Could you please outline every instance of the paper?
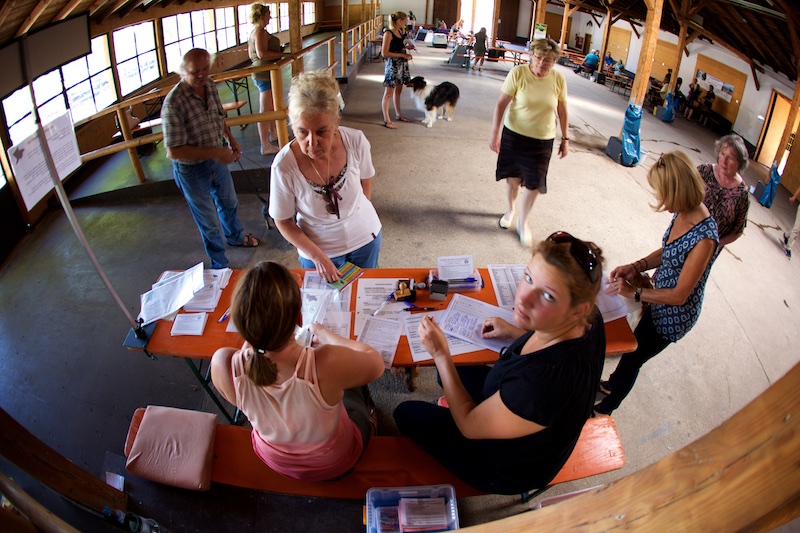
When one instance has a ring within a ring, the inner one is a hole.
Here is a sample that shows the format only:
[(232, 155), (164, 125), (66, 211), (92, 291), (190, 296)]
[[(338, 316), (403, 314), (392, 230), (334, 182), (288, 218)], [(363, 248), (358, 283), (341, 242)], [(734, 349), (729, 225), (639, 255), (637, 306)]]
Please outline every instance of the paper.
[[(29, 211), (47, 194), (54, 188), (54, 183), (47, 165), (38, 133), (34, 132), (17, 145), (10, 147), (7, 151), (17, 185), (25, 205)], [(45, 136), (59, 179), (62, 181), (81, 165), (80, 153), (68, 110), (65, 113), (43, 126)]]
[(141, 310), (138, 318), (142, 320), (144, 326), (175, 312), (192, 299), (194, 293), (203, 287), (203, 264), (199, 263), (193, 267), (181, 273), (170, 277), (140, 297), (141, 305)]
[(386, 303), (389, 296), (393, 294), (397, 284), (397, 279), (367, 278), (360, 278), (357, 283), (355, 328), (354, 335), (359, 336), (366, 318), (373, 315), (380, 307)]
[(446, 256), (438, 258), (437, 262), (438, 272), (438, 277), (443, 280), (460, 280), (472, 278), (473, 274), (473, 260), (471, 256)]
[(239, 333), (233, 321), (229, 317), (227, 321), (227, 323), (225, 331), (231, 333)]
[(218, 304), (222, 291), (227, 284), (232, 271), (229, 269), (211, 269), (203, 271), (203, 286), (201, 290), (197, 291), (192, 299), (184, 305), (184, 310), (188, 312), (199, 311), (214, 311)]
[(398, 320), (386, 319), (378, 317), (366, 317), (361, 333), (358, 337), (358, 341), (371, 346), (379, 352), (387, 369), (391, 367), (396, 352), (403, 326), (402, 322)]
[(513, 324), (513, 312), (460, 294), (454, 294), (442, 323), (440, 325), (445, 332), (454, 336), (499, 353), (502, 348), (510, 345), (514, 339), (484, 339), (481, 335), (484, 319), (491, 317), (499, 317)]
[[(334, 308), (339, 311), (349, 311), (352, 294), (352, 284), (339, 291), (334, 291), (331, 299), (329, 303), (329, 309)], [(303, 286), (304, 289), (308, 289), (331, 290), (328, 285), (316, 271), (306, 271), (304, 275)]]
[(328, 330), (344, 338), (350, 338), (350, 334), (352, 318), (352, 313), (348, 312), (333, 311), (329, 309), (322, 324)]
[(619, 318), (627, 316), (629, 310), (627, 305), (623, 299), (617, 294), (609, 293), (610, 285), (608, 278), (603, 278), (600, 290), (596, 299), (596, 303), (603, 317), (604, 323), (610, 322)]
[[(432, 357), (423, 346), (421, 342), (421, 338), (418, 331), (420, 322), (422, 318), (429, 315), (433, 317), (437, 324), (441, 323), (442, 318), (445, 314), (445, 310), (426, 313), (418, 313), (405, 317), (405, 329), (410, 350), (413, 362), (419, 362), (432, 360)], [(476, 351), (481, 350), (482, 347), (450, 335), (446, 335), (448, 345), (453, 356)]]
[(175, 318), (171, 331), (171, 336), (184, 335), (202, 335), (207, 321), (208, 314), (204, 312), (200, 313), (188, 313), (178, 314)]
[(333, 291), (329, 289), (325, 290), (315, 289), (305, 289), (301, 289), (302, 307), (301, 311), (303, 326), (305, 327), (317, 322), (323, 322)]
[(493, 285), (498, 306), (504, 309), (513, 310), (517, 286), (524, 275), (526, 265), (522, 264), (497, 264), (495, 265), (488, 265), (489, 274)]

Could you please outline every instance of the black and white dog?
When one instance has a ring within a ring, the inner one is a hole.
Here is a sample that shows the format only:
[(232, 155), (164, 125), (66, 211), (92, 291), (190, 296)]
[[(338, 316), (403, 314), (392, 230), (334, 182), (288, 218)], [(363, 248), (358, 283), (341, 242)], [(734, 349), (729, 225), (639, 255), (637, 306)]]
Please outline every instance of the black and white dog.
[(430, 129), (437, 119), (437, 109), (441, 109), (441, 114), (438, 118), (444, 119), (446, 110), (448, 113), (447, 121), (452, 121), (453, 111), (459, 98), (459, 89), (453, 83), (445, 82), (435, 86), (428, 85), (423, 77), (418, 76), (411, 79), (406, 86), (412, 89), (412, 97), (415, 101), (419, 109), (425, 113), (425, 118), (422, 122)]

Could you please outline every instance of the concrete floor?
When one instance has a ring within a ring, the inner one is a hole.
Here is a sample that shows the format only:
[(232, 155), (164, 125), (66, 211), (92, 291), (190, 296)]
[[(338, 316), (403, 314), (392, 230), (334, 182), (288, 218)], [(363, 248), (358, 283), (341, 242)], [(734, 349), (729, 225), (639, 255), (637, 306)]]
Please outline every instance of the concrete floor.
[[(104, 469), (121, 470), (119, 458), (133, 409), (150, 404), (216, 411), (182, 360), (164, 357), (153, 360), (120, 346), (129, 326), (84, 253), (60, 208), (51, 210), (0, 271), (0, 406), (41, 439), (90, 473), (101, 476)], [(646, 365), (631, 395), (614, 415), (626, 451), (627, 466), (612, 473), (554, 487), (544, 497), (610, 482), (643, 468), (695, 440), (731, 416), (797, 363), (800, 337), (800, 260), (786, 261), (779, 242), (781, 231), (791, 227), (795, 211), (782, 187), (770, 210), (752, 200), (745, 235), (722, 252), (710, 275), (701, 318), (692, 332)], [(508, 67), (488, 64), (480, 74), (444, 65), (448, 52), (423, 47), (410, 68), (436, 83), (447, 80), (458, 84), (462, 95), (452, 123), (438, 121), (433, 129), (399, 122), (397, 131), (383, 128), (380, 107), (384, 64), (367, 62), (343, 93), (347, 104), (341, 124), (363, 130), (370, 142), (377, 172), (372, 197), (385, 229), (381, 261), (383, 267), (430, 266), (441, 255), (472, 254), (476, 265), (526, 262), (529, 256), (512, 231), (498, 229), (497, 220), (504, 210), (504, 186), (493, 179), (496, 156), (487, 146), (493, 108)], [(561, 228), (602, 247), (607, 269), (640, 258), (658, 247), (670, 215), (653, 212), (645, 174), (660, 152), (683, 149), (698, 163), (713, 161), (714, 134), (680, 118), (668, 125), (646, 114), (642, 124), (643, 145), (651, 154), (636, 168), (621, 167), (602, 153), (607, 139), (620, 131), (627, 99), (558, 66), (568, 80), (572, 151), (566, 159), (551, 161), (548, 193), (537, 200), (531, 229), (538, 240)], [(126, 182), (132, 174), (125, 153), (111, 158), (72, 195), (85, 197), (76, 206), (76, 215), (99, 262), (132, 315), (138, 314), (139, 296), (164, 270), (185, 268), (205, 259), (197, 231), (182, 198), (176, 194), (161, 146), (143, 162), (152, 182), (113, 196), (96, 195), (108, 181)], [(170, 530), (360, 531), (362, 502), (290, 497), (217, 487), (204, 496), (128, 479), (132, 506)], [(297, 267), (296, 253), (277, 231), (264, 228), (260, 202), (249, 190), (267, 186), (238, 175), (241, 223), (263, 241), (257, 249), (229, 249), (232, 268), (246, 268), (265, 259)], [(438, 398), (431, 369), (423, 370), (418, 390), (411, 395), (389, 374), (370, 386), (380, 412), (380, 434), (396, 433), (390, 414), (396, 404), (408, 398)], [(531, 509), (512, 497), (487, 496), (459, 499), (461, 525), (473, 525)], [(252, 126), (234, 132), (251, 160), (266, 167), (272, 158), (257, 155), (257, 132)], [(750, 185), (767, 171), (753, 163), (744, 175)], [(402, 112), (413, 118), (423, 118), (405, 93)], [(612, 372), (617, 360), (609, 357), (604, 376)]]

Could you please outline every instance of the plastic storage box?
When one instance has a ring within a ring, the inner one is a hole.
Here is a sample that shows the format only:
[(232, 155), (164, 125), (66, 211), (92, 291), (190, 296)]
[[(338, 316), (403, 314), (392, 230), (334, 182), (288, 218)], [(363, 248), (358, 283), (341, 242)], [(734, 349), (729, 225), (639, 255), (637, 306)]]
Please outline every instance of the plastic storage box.
[(379, 533), (378, 524), (376, 520), (376, 509), (380, 507), (397, 507), (401, 498), (444, 498), (449, 517), (447, 531), (459, 529), (459, 524), (455, 491), (454, 487), (448, 483), (440, 485), (434, 485), (410, 487), (380, 488), (372, 488), (368, 490), (366, 495), (367, 513), (367, 533)]

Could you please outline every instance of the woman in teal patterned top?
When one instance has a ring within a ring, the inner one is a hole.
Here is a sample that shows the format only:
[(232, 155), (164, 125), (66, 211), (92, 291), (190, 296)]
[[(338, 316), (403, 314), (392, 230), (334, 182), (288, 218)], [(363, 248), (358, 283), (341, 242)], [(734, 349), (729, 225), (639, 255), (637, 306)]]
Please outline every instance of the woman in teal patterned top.
[[(648, 174), (648, 182), (654, 190), (657, 202), (656, 211), (665, 210), (675, 214), (662, 240), (662, 247), (634, 263), (615, 268), (610, 275), (612, 288), (620, 295), (648, 304), (634, 333), (638, 343), (636, 351), (623, 355), (616, 369), (607, 381), (601, 383), (600, 392), (606, 396), (594, 407), (597, 414), (609, 414), (618, 407), (633, 387), (640, 369), (647, 361), (684, 336), (696, 323), (701, 309), (705, 286), (710, 270), (719, 250), (719, 241), (717, 225), (704, 204), (705, 186), (689, 157), (681, 151), (664, 153)], [(653, 288), (638, 288), (636, 280), (641, 273), (657, 267)]]

